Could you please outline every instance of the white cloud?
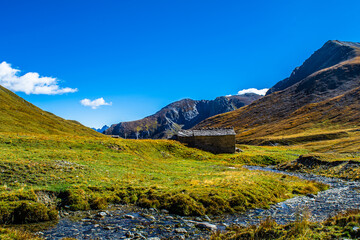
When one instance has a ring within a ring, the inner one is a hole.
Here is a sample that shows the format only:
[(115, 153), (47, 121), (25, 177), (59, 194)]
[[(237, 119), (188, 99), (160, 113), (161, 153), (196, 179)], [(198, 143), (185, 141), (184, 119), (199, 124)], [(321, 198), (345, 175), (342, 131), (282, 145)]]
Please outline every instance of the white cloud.
[(77, 92), (79, 90), (67, 87), (63, 88), (59, 87), (58, 83), (59, 81), (58, 79), (50, 77), (41, 77), (38, 73), (34, 72), (30, 72), (25, 74), (21, 76), (19, 74), (20, 70), (12, 68), (11, 65), (4, 61), (0, 65), (0, 85), (4, 86), (10, 90), (17, 92), (23, 92), (27, 94), (40, 94), (53, 95), (60, 94)]
[(269, 90), (268, 88), (260, 89), (252, 88), (248, 88), (250, 89), (244, 89), (238, 92), (238, 95), (240, 95), (248, 93), (254, 93), (260, 95), (265, 95), (268, 90)]
[(80, 102), (83, 106), (87, 106), (93, 108), (91, 109), (96, 109), (100, 106), (108, 105), (111, 106), (112, 104), (112, 102), (108, 103), (102, 98), (99, 98), (92, 101), (90, 99), (86, 99), (86, 98), (80, 101)]

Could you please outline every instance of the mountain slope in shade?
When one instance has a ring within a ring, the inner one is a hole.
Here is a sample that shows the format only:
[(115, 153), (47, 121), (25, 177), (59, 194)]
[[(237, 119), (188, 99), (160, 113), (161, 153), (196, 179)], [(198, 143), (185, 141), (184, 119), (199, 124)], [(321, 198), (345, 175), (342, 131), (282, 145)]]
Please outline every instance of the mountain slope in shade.
[[(332, 41), (326, 43), (322, 49), (318, 50), (311, 58), (311, 62), (318, 62), (319, 67), (321, 64), (321, 60), (331, 59), (331, 56), (326, 58), (316, 58), (317, 53), (322, 52), (329, 48), (328, 44), (332, 45), (331, 50), (335, 54), (342, 52), (345, 56), (340, 55), (335, 58), (343, 60), (332, 66), (328, 67), (328, 63), (324, 64), (325, 67), (292, 84), (288, 81), (288, 88), (284, 84), (280, 89), (286, 87), (285, 89), (271, 93), (247, 106), (229, 113), (226, 113), (209, 118), (197, 125), (196, 127), (234, 127), (236, 131), (238, 142), (249, 142), (255, 138), (264, 137), (272, 135), (281, 135), (290, 132), (293, 134), (307, 129), (305, 122), (310, 123), (318, 123), (327, 120), (327, 115), (323, 115), (319, 114), (320, 109), (314, 108), (306, 108), (313, 104), (322, 102), (341, 95), (360, 87), (360, 44), (346, 42)], [(306, 109), (317, 114), (310, 116), (324, 116), (315, 118), (308, 117), (303, 121), (294, 121), (289, 125), (285, 125), (283, 121), (288, 121), (299, 113), (300, 109)], [(339, 109), (334, 106), (333, 108), (339, 116), (337, 124), (348, 124), (348, 119), (340, 117), (346, 114), (344, 109)], [(352, 124), (355, 125), (360, 123), (360, 119), (354, 118)], [(296, 126), (302, 122), (303, 128)], [(277, 84), (272, 89), (279, 87), (281, 85)], [(302, 66), (298, 69), (303, 69), (306, 67)], [(342, 51), (344, 47), (348, 51)], [(338, 104), (335, 102), (329, 102), (331, 103)]]
[(119, 135), (125, 138), (164, 138), (171, 137), (176, 132), (181, 129), (188, 129), (194, 126), (201, 121), (209, 117), (222, 113), (232, 111), (249, 104), (254, 101), (262, 97), (262, 96), (255, 94), (246, 94), (242, 95), (238, 95), (227, 97), (219, 97), (214, 100), (199, 100), (185, 99), (169, 104), (153, 115), (137, 121), (127, 122), (122, 122), (118, 124), (115, 124), (105, 131), (105, 134), (112, 135)]
[(100, 134), (86, 127), (75, 121), (67, 120), (61, 118), (51, 113), (44, 111), (21, 98), (12, 92), (1, 86), (0, 87), (0, 132), (32, 133), (43, 134), (73, 135), (92, 136), (101, 136)]

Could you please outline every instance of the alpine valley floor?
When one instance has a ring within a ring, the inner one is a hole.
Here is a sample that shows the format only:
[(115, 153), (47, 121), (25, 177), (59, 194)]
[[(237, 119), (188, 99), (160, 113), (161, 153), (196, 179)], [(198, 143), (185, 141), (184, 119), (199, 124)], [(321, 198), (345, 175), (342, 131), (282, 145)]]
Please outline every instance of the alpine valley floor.
[(174, 141), (158, 140), (125, 140), (106, 137), (93, 137), (58, 135), (45, 135), (10, 133), (0, 133), (1, 164), (0, 221), (6, 229), (2, 231), (2, 238), (24, 233), (8, 229), (15, 227), (19, 229), (38, 230), (32, 223), (46, 222), (46, 225), (58, 221), (59, 212), (67, 211), (106, 209), (111, 204), (130, 204), (141, 207), (167, 210), (171, 214), (182, 216), (209, 216), (233, 213), (242, 213), (249, 209), (258, 208), (267, 208), (271, 205), (299, 195), (315, 194), (328, 188), (325, 184), (276, 173), (255, 171), (242, 168), (244, 164), (272, 165), (297, 159), (299, 155), (309, 153), (301, 148), (243, 146), (244, 153), (215, 155), (195, 149), (188, 148)]

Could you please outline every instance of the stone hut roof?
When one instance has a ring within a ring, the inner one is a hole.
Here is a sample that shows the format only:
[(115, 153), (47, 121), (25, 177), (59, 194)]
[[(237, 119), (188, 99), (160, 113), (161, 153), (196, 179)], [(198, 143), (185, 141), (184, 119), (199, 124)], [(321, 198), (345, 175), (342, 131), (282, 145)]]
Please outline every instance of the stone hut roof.
[(205, 128), (207, 129), (203, 129), (185, 130), (180, 130), (177, 135), (180, 137), (184, 137), (201, 136), (221, 136), (232, 135), (236, 135), (236, 134), (233, 128)]

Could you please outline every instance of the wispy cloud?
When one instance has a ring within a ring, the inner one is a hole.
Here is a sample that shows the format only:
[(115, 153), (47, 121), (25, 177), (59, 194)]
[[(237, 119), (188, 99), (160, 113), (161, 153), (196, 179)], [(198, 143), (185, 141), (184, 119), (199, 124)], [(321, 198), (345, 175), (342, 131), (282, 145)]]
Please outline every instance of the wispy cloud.
[(260, 89), (252, 88), (248, 88), (250, 89), (244, 89), (238, 92), (238, 95), (240, 95), (248, 93), (254, 93), (260, 95), (265, 95), (268, 90), (269, 90), (268, 88)]
[(101, 97), (101, 98), (96, 99), (91, 101), (91, 100), (86, 98), (80, 101), (80, 102), (83, 106), (87, 106), (93, 108), (91, 109), (96, 109), (101, 106), (107, 105), (111, 106), (112, 104), (112, 102), (108, 103), (104, 100), (105, 99)]
[(55, 78), (51, 77), (41, 77), (38, 73), (34, 72), (30, 72), (20, 76), (20, 70), (12, 68), (10, 64), (4, 61), (0, 65), (0, 85), (4, 86), (10, 90), (17, 92), (23, 92), (27, 94), (39, 94), (54, 95), (68, 93), (73, 93), (78, 91), (77, 89), (66, 87), (62, 89), (59, 85), (59, 80)]

